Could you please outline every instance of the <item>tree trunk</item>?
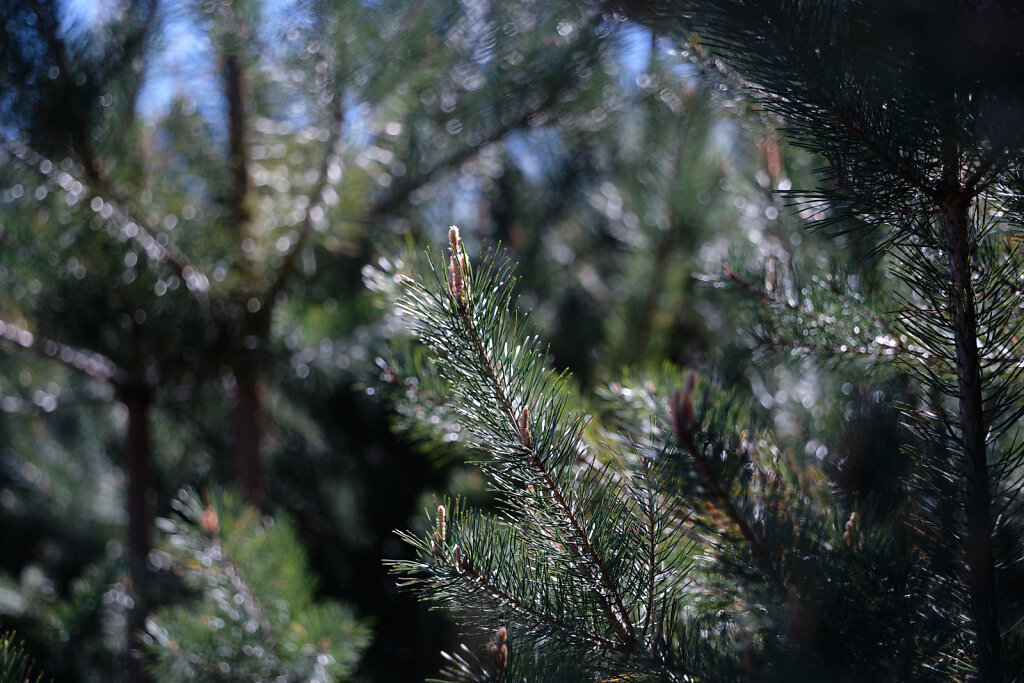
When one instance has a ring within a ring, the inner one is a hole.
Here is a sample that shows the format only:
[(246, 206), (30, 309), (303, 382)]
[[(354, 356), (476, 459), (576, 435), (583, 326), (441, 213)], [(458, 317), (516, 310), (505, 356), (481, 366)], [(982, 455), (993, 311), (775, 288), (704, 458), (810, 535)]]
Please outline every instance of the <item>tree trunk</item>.
[(260, 508), (266, 503), (266, 486), (261, 446), (265, 422), (265, 392), (264, 381), (257, 362), (251, 359), (246, 359), (236, 365), (235, 374), (237, 385), (237, 392), (233, 418), (234, 442), (233, 464), (235, 480), (244, 490), (249, 501)]
[[(262, 508), (266, 501), (266, 488), (261, 448), (265, 422), (264, 387), (261, 358), (269, 329), (269, 309), (273, 302), (263, 302), (264, 309), (245, 313), (247, 302), (243, 299), (237, 311), (241, 317), (240, 330), (228, 335), (236, 359), (233, 364), (237, 390), (233, 412), (233, 472), (235, 483), (243, 489), (250, 503)], [(246, 142), (246, 81), (243, 65), (237, 55), (227, 54), (224, 58), (225, 97), (228, 108), (229, 168), (232, 183), (229, 199), (232, 229), (240, 244), (247, 232), (249, 217), (247, 206), (249, 187), (247, 166), (249, 157)], [(235, 320), (229, 318), (226, 322), (229, 330)], [(255, 340), (255, 346), (250, 345), (250, 340)]]
[(150, 438), (149, 412), (152, 401), (152, 388), (137, 382), (121, 390), (121, 399), (129, 412), (125, 446), (127, 485), (127, 555), (134, 602), (127, 619), (128, 639), (126, 678), (129, 683), (145, 683), (149, 681), (140, 660), (141, 644), (140, 635), (144, 627), (147, 610), (148, 582), (146, 559), (151, 549), (154, 496), (152, 481), (152, 458)]
[(990, 495), (982, 391), (982, 377), (978, 347), (979, 332), (977, 327), (975, 297), (971, 277), (971, 247), (969, 233), (969, 217), (970, 199), (961, 195), (953, 195), (942, 205), (942, 217), (945, 229), (950, 273), (950, 312), (954, 328), (956, 363), (959, 391), (959, 417), (961, 444), (966, 467), (966, 495), (967, 535), (965, 552), (962, 560), (966, 568), (971, 598), (971, 608), (975, 631), (980, 680), (989, 683), (1002, 683), (1001, 639), (997, 613)]

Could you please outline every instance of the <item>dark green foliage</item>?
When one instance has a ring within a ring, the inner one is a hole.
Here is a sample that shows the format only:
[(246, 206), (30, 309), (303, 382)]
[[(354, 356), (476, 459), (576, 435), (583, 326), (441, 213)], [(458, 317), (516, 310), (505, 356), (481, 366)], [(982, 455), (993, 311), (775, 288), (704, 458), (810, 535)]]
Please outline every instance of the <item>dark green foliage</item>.
[[(972, 644), (948, 650), (941, 665), (952, 675), (974, 675), (985, 681), (999, 681), (1019, 670), (1021, 610), (1011, 591), (1019, 582), (1022, 537), (1013, 532), (1022, 511), (1018, 422), (1024, 410), (1019, 358), (1019, 243), (1021, 227), (1019, 169), (1024, 161), (1019, 84), (1024, 73), (1024, 52), (1012, 36), (1020, 32), (1024, 18), (1017, 3), (865, 3), (759, 2), (666, 3), (646, 15), (653, 20), (679, 21), (760, 93), (765, 106), (785, 118), (792, 141), (827, 158), (819, 188), (796, 195), (812, 222), (856, 233), (872, 226), (881, 236), (875, 247), (898, 282), (889, 286), (880, 305), (893, 312), (884, 323), (897, 334), (887, 336), (907, 387), (902, 408), (913, 439), (904, 444), (914, 463), (903, 479), (913, 505), (908, 518), (923, 559), (924, 590), (948, 623), (960, 624)], [(816, 317), (808, 311), (805, 339)]]
[[(0, 627), (17, 626), (49, 670), (63, 680), (143, 679), (127, 655), (151, 610), (175, 599), (152, 574), (150, 529), (183, 482), (201, 487), (234, 480), (258, 504), (285, 506), (292, 514), (326, 594), (360, 600), (363, 612), (377, 612), (381, 634), (361, 675), (386, 679), (422, 671), (449, 630), (392, 589), (379, 563), (425, 487), (449, 475), (425, 461), (410, 463), (408, 447), (388, 434), (382, 409), (362, 384), (380, 345), (379, 312), (362, 292), (359, 270), (398, 234), (420, 233), (455, 204), (475, 215), (501, 174), (498, 158), (512, 175), (526, 150), (533, 156), (566, 131), (586, 136), (611, 89), (610, 25), (593, 9), (528, 2), (302, 0), (293, 3), (164, 1), (67, 3), (0, 1), (0, 208), (0, 518), (14, 543), (0, 563), (4, 589)], [(480, 490), (475, 472), (461, 489)]]

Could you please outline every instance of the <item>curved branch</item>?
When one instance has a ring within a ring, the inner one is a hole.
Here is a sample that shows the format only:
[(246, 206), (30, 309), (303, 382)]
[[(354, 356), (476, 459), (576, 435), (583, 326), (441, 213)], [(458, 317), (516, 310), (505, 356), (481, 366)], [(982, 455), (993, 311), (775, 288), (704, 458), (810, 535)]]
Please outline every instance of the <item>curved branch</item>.
[[(201, 303), (206, 303), (206, 293), (209, 288), (209, 280), (204, 274), (191, 264), (187, 256), (170, 241), (167, 233), (155, 231), (131, 204), (109, 181), (101, 170), (87, 173), (86, 183), (75, 179), (84, 188), (90, 188), (86, 195), (91, 199), (97, 198), (112, 207), (126, 222), (120, 227), (124, 232), (133, 224), (136, 229), (125, 233), (143, 248), (149, 258), (166, 267), (183, 281), (186, 286)], [(0, 136), (0, 146), (9, 153), (27, 166), (65, 189), (58, 179), (61, 174), (67, 173), (23, 142)]]
[(332, 123), (328, 139), (325, 144), (325, 152), (318, 171), (317, 179), (307, 196), (310, 201), (301, 225), (298, 238), (285, 255), (276, 272), (274, 279), (262, 297), (267, 306), (273, 306), (277, 295), (284, 287), (295, 269), (298, 255), (308, 241), (313, 229), (312, 212), (316, 209), (322, 209), (324, 204), (323, 191), (328, 186), (329, 170), (335, 154), (335, 148), (340, 138), (344, 121), (344, 113), (336, 96), (332, 101), (331, 112)]
[(80, 350), (75, 348), (35, 334), (11, 322), (0, 320), (0, 339), (36, 353), (40, 356), (54, 360), (69, 368), (98, 381), (108, 383), (119, 390), (127, 384), (127, 373), (113, 361), (98, 353)]

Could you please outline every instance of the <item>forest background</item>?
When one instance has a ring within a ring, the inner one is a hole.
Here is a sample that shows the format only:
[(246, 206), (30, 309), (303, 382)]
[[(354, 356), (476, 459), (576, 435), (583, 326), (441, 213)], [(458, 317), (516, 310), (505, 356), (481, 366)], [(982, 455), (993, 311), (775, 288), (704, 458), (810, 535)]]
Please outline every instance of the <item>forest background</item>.
[[(668, 362), (701, 370), (737, 393), (794, 459), (813, 464), (871, 462), (844, 470), (851, 488), (885, 487), (885, 455), (898, 447), (890, 401), (905, 391), (904, 379), (871, 363), (889, 350), (855, 342), (878, 323), (852, 298), (835, 324), (852, 343), (777, 345), (764, 305), (795, 302), (808, 293), (799, 280), (872, 293), (892, 278), (870, 235), (830, 240), (802, 228), (822, 208), (788, 203), (786, 191), (814, 186), (819, 159), (782, 141), (779, 120), (739, 91), (740, 79), (695, 46), (582, 4), (469, 0), (412, 2), (153, 0), (119, 3), (3, 0), (0, 189), (0, 631), (15, 630), (42, 671), (60, 681), (146, 680), (145, 660), (162, 679), (176, 679), (176, 664), (244, 674), (247, 658), (262, 667), (361, 680), (414, 681), (436, 673), (460, 635), (450, 621), (399, 590), (381, 560), (412, 556), (393, 530), (421, 530), (438, 494), (460, 495), (484, 507), (491, 499), (479, 470), (466, 464), (461, 428), (402, 368), (418, 355), (389, 306), (395, 275), (447, 240), (448, 226), (457, 222), (471, 255), (499, 243), (517, 263), (519, 304), (545, 332), (552, 366), (570, 371), (574, 385), (612, 401), (633, 399), (612, 377)], [(206, 653), (187, 646), (234, 602), (242, 620)]]

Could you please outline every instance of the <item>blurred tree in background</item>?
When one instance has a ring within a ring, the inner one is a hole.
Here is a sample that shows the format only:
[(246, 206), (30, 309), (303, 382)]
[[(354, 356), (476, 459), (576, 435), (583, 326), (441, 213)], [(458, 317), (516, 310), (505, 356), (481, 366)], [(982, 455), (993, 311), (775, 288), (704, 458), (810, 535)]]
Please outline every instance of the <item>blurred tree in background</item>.
[(225, 677), (248, 680), (348, 680), (370, 638), (370, 632), (353, 618), (350, 610), (330, 601), (313, 602), (314, 589), (296, 533), (287, 520), (264, 518), (256, 507), (245, 505), (234, 495), (208, 496), (205, 502), (191, 490), (183, 490), (172, 504), (179, 516), (176, 520), (162, 519), (159, 523), (166, 539), (161, 547), (177, 570), (183, 573), (185, 585), (202, 597), (197, 602), (158, 610), (146, 626), (157, 661), (152, 668), (157, 680), (221, 680)]
[(519, 263), (518, 294), (551, 339), (550, 359), (582, 388), (596, 388), (601, 413), (637, 396), (606, 378), (667, 360), (717, 370), (799, 456), (839, 462), (837, 452), (889, 453), (894, 437), (850, 424), (876, 425), (902, 387), (898, 375), (869, 381), (857, 367), (822, 368), (815, 357), (772, 344), (786, 318), (766, 314), (762, 304), (801, 291), (793, 271), (831, 273), (841, 280), (878, 285), (879, 260), (803, 233), (776, 191), (807, 184), (814, 158), (781, 142), (774, 119), (738, 92), (732, 74), (698, 69), (705, 55), (583, 6), (532, 2), (298, 0), (281, 2), (0, 0), (5, 40), (0, 48), (0, 519), (0, 629), (16, 628), (42, 669), (58, 680), (144, 680), (139, 650), (167, 655), (145, 630), (145, 615), (196, 607), (187, 585), (215, 585), (216, 563), (196, 570), (153, 544), (154, 519), (176, 519), (171, 507), (179, 488), (231, 485), (268, 518), (289, 519), (310, 563), (281, 594), (348, 603), (374, 636), (353, 676), (366, 680), (419, 680), (440, 668), (439, 649), (452, 647), (453, 627), (398, 592), (380, 562), (409, 552), (391, 532), (424, 524), (417, 515), (436, 492), (455, 492), (489, 504), (479, 470), (421, 452), (462, 453), (466, 443), (428, 375), (403, 371), (416, 347), (388, 344), (402, 327), (367, 290), (393, 290), (395, 276), (458, 222), (472, 251), (499, 241)]

